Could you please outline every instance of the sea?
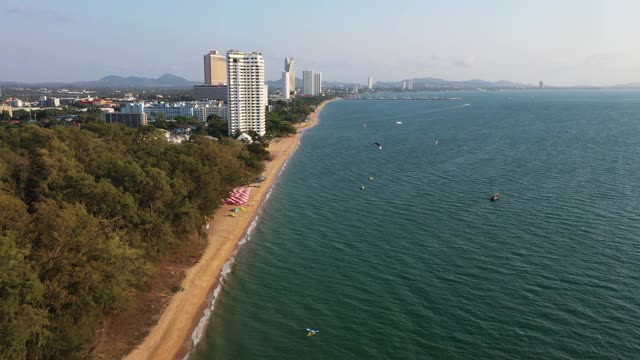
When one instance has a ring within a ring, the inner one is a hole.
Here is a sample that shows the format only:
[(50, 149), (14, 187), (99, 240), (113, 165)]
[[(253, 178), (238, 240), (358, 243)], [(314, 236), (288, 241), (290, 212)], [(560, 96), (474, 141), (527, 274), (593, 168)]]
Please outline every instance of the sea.
[[(378, 100), (341, 100), (328, 104), (321, 113), (319, 124), (305, 133), (262, 208), (258, 222), (228, 265), (203, 337), (189, 357), (202, 359), (640, 359), (640, 92), (533, 90), (519, 91), (378, 94)], [(432, 96), (454, 100), (410, 100)], [(488, 201), (496, 191), (502, 195), (500, 201)], [(308, 327), (320, 330), (315, 336), (308, 336)]]

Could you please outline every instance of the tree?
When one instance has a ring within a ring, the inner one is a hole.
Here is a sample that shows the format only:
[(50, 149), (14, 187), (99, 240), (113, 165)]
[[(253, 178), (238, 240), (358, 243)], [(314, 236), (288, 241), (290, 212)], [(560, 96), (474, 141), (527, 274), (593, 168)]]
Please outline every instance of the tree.
[(157, 122), (163, 122), (165, 120), (165, 116), (164, 113), (153, 113), (152, 116), (153, 120)]
[(252, 179), (258, 174), (268, 153), (259, 142), (246, 146), (227, 137), (215, 142), (204, 136), (192, 135), (193, 141), (179, 146), (169, 144), (153, 126), (134, 129), (98, 122), (90, 122), (81, 127), (53, 126), (47, 128), (34, 124), (16, 127), (7, 127), (0, 132), (0, 358), (75, 359), (85, 352), (101, 319), (107, 314), (119, 311), (128, 305), (131, 289), (141, 289), (148, 278), (150, 265), (198, 229), (231, 189)]
[(30, 118), (30, 112), (25, 110), (21, 110), (23, 109), (19, 110), (13, 111), (13, 118), (16, 119), (23, 121), (29, 120)]
[(210, 114), (207, 119), (207, 130), (208, 134), (217, 138), (228, 137), (228, 122), (221, 117), (214, 114)]
[(173, 120), (175, 120), (177, 125), (194, 125), (199, 123), (199, 121), (194, 117), (178, 116)]
[(43, 287), (30, 263), (26, 258), (27, 252), (19, 249), (12, 237), (0, 236), (0, 290), (0, 344), (0, 359), (24, 359), (28, 357), (29, 352), (49, 336), (45, 328), (48, 324), (47, 312), (41, 305), (43, 301)]

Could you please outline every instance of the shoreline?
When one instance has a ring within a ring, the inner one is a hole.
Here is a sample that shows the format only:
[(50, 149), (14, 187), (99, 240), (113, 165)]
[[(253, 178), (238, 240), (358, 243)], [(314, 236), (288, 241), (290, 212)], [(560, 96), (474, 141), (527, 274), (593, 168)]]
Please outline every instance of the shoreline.
[(245, 207), (248, 211), (239, 213), (236, 218), (228, 217), (229, 210), (237, 206), (223, 205), (215, 211), (207, 225), (208, 244), (202, 256), (197, 263), (186, 271), (181, 286), (184, 290), (173, 295), (169, 303), (163, 311), (158, 321), (141, 343), (123, 358), (128, 360), (157, 359), (174, 359), (188, 356), (194, 345), (193, 337), (196, 331), (201, 335), (206, 327), (213, 303), (218, 293), (223, 270), (236, 253), (239, 245), (248, 237), (255, 226), (261, 207), (275, 185), (276, 180), (286, 164), (289, 157), (294, 153), (305, 130), (310, 129), (318, 123), (320, 114), (325, 105), (338, 99), (324, 100), (309, 117), (309, 120), (296, 126), (298, 133), (292, 136), (279, 139), (268, 147), (273, 159), (267, 163), (262, 174), (267, 180), (259, 184), (259, 188), (253, 188), (249, 201)]

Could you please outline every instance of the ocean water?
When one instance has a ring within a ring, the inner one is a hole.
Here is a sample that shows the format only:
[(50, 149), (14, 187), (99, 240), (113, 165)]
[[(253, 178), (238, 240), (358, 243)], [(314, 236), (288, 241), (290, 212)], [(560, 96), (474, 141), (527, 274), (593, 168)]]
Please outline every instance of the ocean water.
[[(289, 161), (262, 212), (259, 223), (238, 254), (220, 292), (205, 335), (191, 356), (197, 359), (640, 359), (640, 92), (557, 91), (528, 91), (524, 92), (476, 92), (416, 94), (463, 97), (454, 101), (338, 101), (325, 106), (319, 125), (305, 133), (298, 150)], [(487, 200), (496, 190), (504, 195), (498, 203)], [(305, 328), (316, 327), (321, 333), (307, 338)], [(381, 142), (381, 151), (373, 143)]]

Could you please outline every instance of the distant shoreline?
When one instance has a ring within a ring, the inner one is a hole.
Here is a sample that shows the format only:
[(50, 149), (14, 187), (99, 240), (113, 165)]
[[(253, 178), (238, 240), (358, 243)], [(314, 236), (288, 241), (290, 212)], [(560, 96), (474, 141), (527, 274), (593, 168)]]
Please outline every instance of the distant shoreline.
[(126, 356), (126, 360), (161, 359), (182, 359), (193, 347), (192, 334), (204, 315), (205, 309), (210, 306), (210, 297), (212, 292), (218, 285), (223, 267), (229, 260), (242, 238), (244, 238), (261, 205), (286, 161), (296, 150), (299, 140), (304, 131), (318, 124), (320, 113), (326, 104), (339, 99), (332, 99), (322, 102), (309, 117), (309, 120), (296, 126), (298, 133), (292, 136), (279, 139), (268, 147), (273, 159), (266, 166), (262, 175), (267, 179), (254, 187), (249, 202), (245, 207), (248, 211), (239, 213), (235, 218), (227, 216), (234, 206), (224, 205), (215, 211), (209, 223), (207, 247), (199, 261), (187, 271), (181, 286), (184, 290), (173, 295), (169, 303), (162, 313), (157, 323), (141, 343)]

